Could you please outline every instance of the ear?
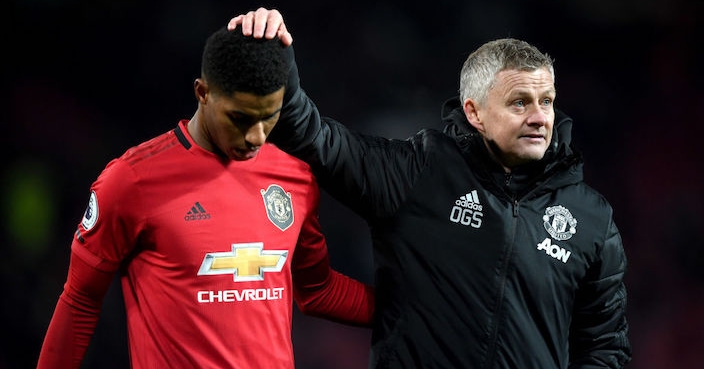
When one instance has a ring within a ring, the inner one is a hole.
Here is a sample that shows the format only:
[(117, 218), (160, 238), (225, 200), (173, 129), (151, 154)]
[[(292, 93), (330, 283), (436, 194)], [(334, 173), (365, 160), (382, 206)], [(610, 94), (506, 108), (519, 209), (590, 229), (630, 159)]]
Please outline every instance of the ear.
[(209, 92), (209, 88), (206, 81), (201, 78), (197, 78), (194, 82), (194, 92), (196, 98), (200, 104), (206, 104)]
[(482, 135), (485, 131), (483, 122), (481, 121), (479, 112), (480, 106), (477, 102), (467, 97), (463, 104), (463, 109), (466, 117), (470, 125), (477, 129)]

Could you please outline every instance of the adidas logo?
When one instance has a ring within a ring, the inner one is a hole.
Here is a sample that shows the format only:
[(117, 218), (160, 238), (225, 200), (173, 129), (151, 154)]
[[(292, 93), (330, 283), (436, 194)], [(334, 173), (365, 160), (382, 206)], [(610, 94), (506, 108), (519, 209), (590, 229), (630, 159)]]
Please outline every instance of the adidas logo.
[(477, 191), (478, 190), (474, 190), (462, 196), (454, 203), (458, 206), (465, 207), (480, 211), (483, 210), (478, 198)]
[(196, 202), (192, 207), (190, 211), (188, 211), (184, 218), (186, 221), (201, 220), (210, 219), (211, 215), (205, 210), (199, 202)]
[(472, 191), (461, 196), (456, 200), (449, 217), (450, 221), (467, 226), (468, 225), (478, 229), (482, 223), (483, 214), (482, 212), (483, 208), (480, 203), (477, 190), (472, 190)]

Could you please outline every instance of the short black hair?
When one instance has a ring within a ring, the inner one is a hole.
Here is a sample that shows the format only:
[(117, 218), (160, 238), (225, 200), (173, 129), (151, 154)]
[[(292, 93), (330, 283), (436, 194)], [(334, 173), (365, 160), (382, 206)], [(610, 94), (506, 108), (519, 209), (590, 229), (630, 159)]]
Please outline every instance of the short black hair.
[(225, 26), (207, 38), (202, 57), (201, 74), (211, 88), (226, 95), (231, 95), (235, 92), (244, 92), (262, 96), (270, 94), (285, 86), (288, 76), (288, 61), (284, 52), (285, 47), (278, 38), (268, 39), (256, 39), (250, 36), (244, 36), (239, 28), (229, 32)]

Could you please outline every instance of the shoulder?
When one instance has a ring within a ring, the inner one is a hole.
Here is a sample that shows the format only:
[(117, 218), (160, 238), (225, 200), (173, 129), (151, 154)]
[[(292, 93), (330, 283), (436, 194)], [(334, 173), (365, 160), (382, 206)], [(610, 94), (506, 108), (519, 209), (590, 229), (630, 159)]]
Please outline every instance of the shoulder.
[(456, 148), (456, 140), (452, 137), (436, 129), (422, 129), (406, 140), (413, 142), (417, 146), (423, 148), (423, 150), (443, 148)]
[(293, 166), (295, 170), (310, 171), (310, 167), (307, 163), (300, 159), (294, 156), (283, 151), (279, 147), (272, 143), (267, 142), (261, 149), (262, 159), (265, 159), (268, 164), (273, 165), (289, 165)]
[[(144, 173), (154, 174), (155, 162), (161, 162), (165, 161), (166, 155), (160, 155), (176, 145), (180, 145), (175, 137), (173, 131), (169, 131), (126, 150), (121, 156), (110, 161), (105, 167), (93, 185), (93, 186), (117, 196), (121, 194), (125, 195), (131, 193), (134, 195), (134, 187), (144, 175)], [(161, 166), (176, 168), (180, 167), (176, 163), (177, 159), (170, 159), (166, 164)]]
[(614, 211), (611, 205), (604, 195), (584, 182), (580, 182), (572, 186), (569, 186), (570, 191), (561, 196), (555, 198), (564, 200), (558, 203), (570, 212), (579, 225), (578, 229), (588, 233), (595, 240), (604, 238), (608, 236), (609, 230), (613, 225), (614, 221)]
[(292, 177), (313, 179), (313, 174), (310, 165), (304, 161), (292, 155), (285, 152), (272, 143), (267, 143), (261, 148), (257, 163), (260, 165), (266, 170), (272, 173), (276, 173), (285, 177)]
[(306, 199), (307, 204), (306, 208), (310, 209), (316, 206), (319, 200), (319, 190), (317, 180), (313, 173), (309, 164), (281, 150), (275, 145), (271, 143), (266, 143), (260, 150), (260, 152), (256, 159), (256, 169), (252, 170), (268, 181), (273, 181), (284, 189), (288, 193), (302, 195), (294, 197), (298, 199)]
[(450, 157), (459, 155), (461, 157), (461, 151), (456, 140), (452, 137), (436, 129), (422, 129), (415, 134), (404, 141), (410, 151), (411, 150), (417, 161), (423, 166), (431, 162), (438, 160), (446, 160)]
[(123, 161), (130, 165), (134, 165), (147, 159), (152, 159), (156, 157), (160, 154), (177, 145), (181, 145), (176, 136), (173, 130), (171, 130), (160, 135), (141, 143), (126, 150), (120, 158)]
[(590, 207), (594, 207), (596, 211), (603, 212), (607, 212), (610, 216), (613, 211), (611, 204), (603, 194), (585, 182), (578, 182), (577, 189), (579, 192), (577, 196), (581, 197), (585, 203), (586, 206)]

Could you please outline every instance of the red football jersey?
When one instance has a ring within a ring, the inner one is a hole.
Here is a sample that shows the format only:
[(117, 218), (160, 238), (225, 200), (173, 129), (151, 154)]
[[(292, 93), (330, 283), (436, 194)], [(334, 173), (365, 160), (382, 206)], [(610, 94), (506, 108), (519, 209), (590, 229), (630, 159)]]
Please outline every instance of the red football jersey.
[[(177, 128), (131, 149), (119, 158), (111, 161), (91, 187), (90, 201), (72, 244), (73, 255), (86, 265), (106, 273), (120, 271), (127, 315), (130, 357), (133, 368), (294, 368), (291, 334), (293, 291), (292, 278), (297, 268), (328, 264), (327, 248), (318, 221), (319, 189), (308, 165), (286, 154), (271, 144), (265, 144), (254, 159), (243, 161), (226, 160), (199, 147), (188, 134), (185, 121), (181, 121)], [(303, 283), (323, 283), (307, 273)]]

